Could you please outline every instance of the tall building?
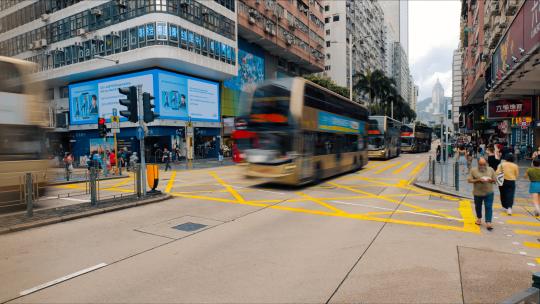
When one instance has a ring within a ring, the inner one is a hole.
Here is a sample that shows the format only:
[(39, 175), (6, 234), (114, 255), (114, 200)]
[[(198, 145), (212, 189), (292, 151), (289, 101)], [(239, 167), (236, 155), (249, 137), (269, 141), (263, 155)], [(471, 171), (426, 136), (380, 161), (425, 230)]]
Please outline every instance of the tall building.
[(409, 79), (410, 72), (407, 55), (399, 42), (394, 42), (393, 47), (393, 56), (392, 73), (392, 77), (395, 81), (397, 90), (403, 99), (409, 102), (410, 77)]
[(416, 112), (417, 110), (417, 105), (419, 93), (419, 86), (417, 85), (413, 85), (413, 97), (411, 107), (412, 110)]
[[(350, 59), (352, 56), (352, 74), (360, 73), (364, 74), (368, 70), (385, 70), (386, 47), (385, 42), (384, 16), (378, 1), (348, 1), (325, 1), (324, 6), (326, 45), (325, 74), (335, 81), (338, 85), (349, 87), (350, 73)], [(349, 48), (353, 50), (349, 55)]]
[(320, 0), (312, 1), (241, 0), (237, 1), (238, 9), (238, 76), (224, 82), (223, 91), (223, 116), (237, 116), (247, 109), (241, 102), (245, 93), (250, 91), (256, 83), (268, 79), (308, 74), (323, 71), (324, 65), (324, 30), (323, 7)]
[(439, 81), (439, 79), (438, 78), (432, 90), (432, 102), (428, 107), (426, 111), (434, 115), (439, 115), (444, 113), (446, 106), (446, 101), (444, 95), (444, 89)]
[(459, 130), (459, 109), (462, 104), (462, 73), (461, 69), (462, 59), (462, 54), (461, 49), (457, 49), (453, 52), (452, 75), (452, 122), (455, 130)]
[(408, 30), (409, 26), (408, 11), (408, 0), (393, 0), (391, 1), (385, 0), (379, 2), (384, 14), (385, 18), (385, 23), (389, 28), (388, 33), (391, 40), (395, 42), (400, 42), (404, 50), (407, 55), (409, 54), (409, 41)]
[[(141, 85), (143, 91), (151, 93), (160, 117), (149, 125), (146, 150), (149, 155), (154, 155), (155, 147), (171, 149), (189, 144), (190, 149), (211, 142), (214, 149), (209, 154), (215, 154), (217, 138), (221, 132), (221, 114), (220, 89), (222, 81), (237, 75), (237, 28), (236, 0), (206, 1), (122, 1), (37, 0), (19, 2), (0, 11), (0, 55), (9, 56), (31, 61), (38, 64), (32, 81), (46, 84), (51, 111), (55, 115), (51, 125), (56, 128), (58, 137), (50, 140), (52, 148), (72, 152), (77, 157), (87, 154), (98, 145), (111, 143), (98, 137), (97, 124), (99, 116), (110, 120), (113, 113), (124, 109), (117, 101), (124, 96), (117, 91), (120, 87)], [(136, 138), (136, 125), (122, 118), (118, 138), (119, 148), (127, 148), (133, 151), (139, 150)], [(193, 135), (186, 136), (187, 121), (193, 122)]]

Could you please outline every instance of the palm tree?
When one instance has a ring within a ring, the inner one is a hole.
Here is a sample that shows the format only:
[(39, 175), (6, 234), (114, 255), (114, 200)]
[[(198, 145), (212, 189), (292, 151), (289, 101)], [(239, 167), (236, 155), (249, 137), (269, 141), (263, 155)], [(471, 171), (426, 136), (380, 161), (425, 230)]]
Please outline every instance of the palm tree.
[(380, 93), (383, 79), (387, 77), (383, 74), (385, 73), (380, 70), (376, 70), (372, 72), (372, 71), (368, 69), (365, 74), (356, 73), (353, 77), (354, 80), (353, 89), (357, 90), (369, 96), (369, 102), (372, 106), (376, 98), (380, 96)]

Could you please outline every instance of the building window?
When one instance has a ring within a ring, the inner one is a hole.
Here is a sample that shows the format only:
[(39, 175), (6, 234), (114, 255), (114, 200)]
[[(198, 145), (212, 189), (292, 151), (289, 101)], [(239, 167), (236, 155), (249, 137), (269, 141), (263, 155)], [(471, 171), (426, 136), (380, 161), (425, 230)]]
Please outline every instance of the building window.
[(332, 56), (328, 53), (329, 54), (326, 54), (327, 59), (330, 59), (331, 57)]
[(325, 66), (325, 71), (329, 71), (331, 68), (331, 66), (327, 65), (329, 66)]
[(69, 96), (69, 90), (67, 86), (62, 86), (64, 87), (60, 87), (59, 90), (60, 94), (60, 98), (68, 98)]
[(333, 19), (334, 22), (339, 21), (339, 15), (335, 15), (334, 14)]
[(326, 47), (330, 47), (330, 43), (331, 45), (330, 41), (326, 41)]
[(326, 35), (330, 35), (330, 29), (327, 29), (326, 31)]
[(325, 21), (326, 24), (330, 22), (330, 18), (328, 16), (327, 18), (326, 16)]
[(329, 11), (330, 7), (329, 9), (329, 5), (325, 5), (325, 8), (324, 6), (325, 11)]
[(47, 98), (51, 100), (54, 99), (54, 88), (49, 88), (47, 91)]

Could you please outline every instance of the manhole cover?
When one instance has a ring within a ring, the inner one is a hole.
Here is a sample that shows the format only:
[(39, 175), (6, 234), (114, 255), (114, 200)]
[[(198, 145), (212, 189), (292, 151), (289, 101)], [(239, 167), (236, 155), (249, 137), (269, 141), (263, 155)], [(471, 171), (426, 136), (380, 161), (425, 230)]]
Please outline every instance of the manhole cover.
[(175, 226), (171, 227), (174, 229), (189, 232), (198, 230), (207, 226), (202, 224), (190, 222), (188, 222)]

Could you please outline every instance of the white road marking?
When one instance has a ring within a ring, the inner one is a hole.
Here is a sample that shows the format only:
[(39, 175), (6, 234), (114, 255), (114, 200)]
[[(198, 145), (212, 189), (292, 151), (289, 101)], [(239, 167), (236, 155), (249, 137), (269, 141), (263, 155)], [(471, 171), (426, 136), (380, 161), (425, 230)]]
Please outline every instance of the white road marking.
[(527, 255), (527, 253), (526, 252), (520, 251), (519, 253), (522, 255)]
[[(409, 213), (418, 215), (423, 216), (439, 218), (453, 220), (462, 222), (463, 220), (458, 218), (450, 217), (444, 217), (436, 215), (421, 213), (412, 211), (396, 210), (397, 211), (401, 213)], [(368, 208), (378, 209), (381, 210), (394, 211), (394, 209), (388, 208), (378, 207), (367, 205), (362, 204), (345, 202), (339, 201), (331, 201), (334, 203), (347, 205), (360, 206)]]
[(84, 274), (98, 269), (103, 267), (107, 265), (106, 263), (101, 263), (96, 265), (76, 272), (48, 282), (42, 284), (29, 289), (24, 290), (20, 292), (20, 296), (24, 296), (29, 294), (57, 284)]
[(514, 242), (511, 244), (515, 245), (519, 245), (519, 242)]
[(533, 267), (537, 265), (533, 263), (532, 263), (528, 263), (526, 264)]

